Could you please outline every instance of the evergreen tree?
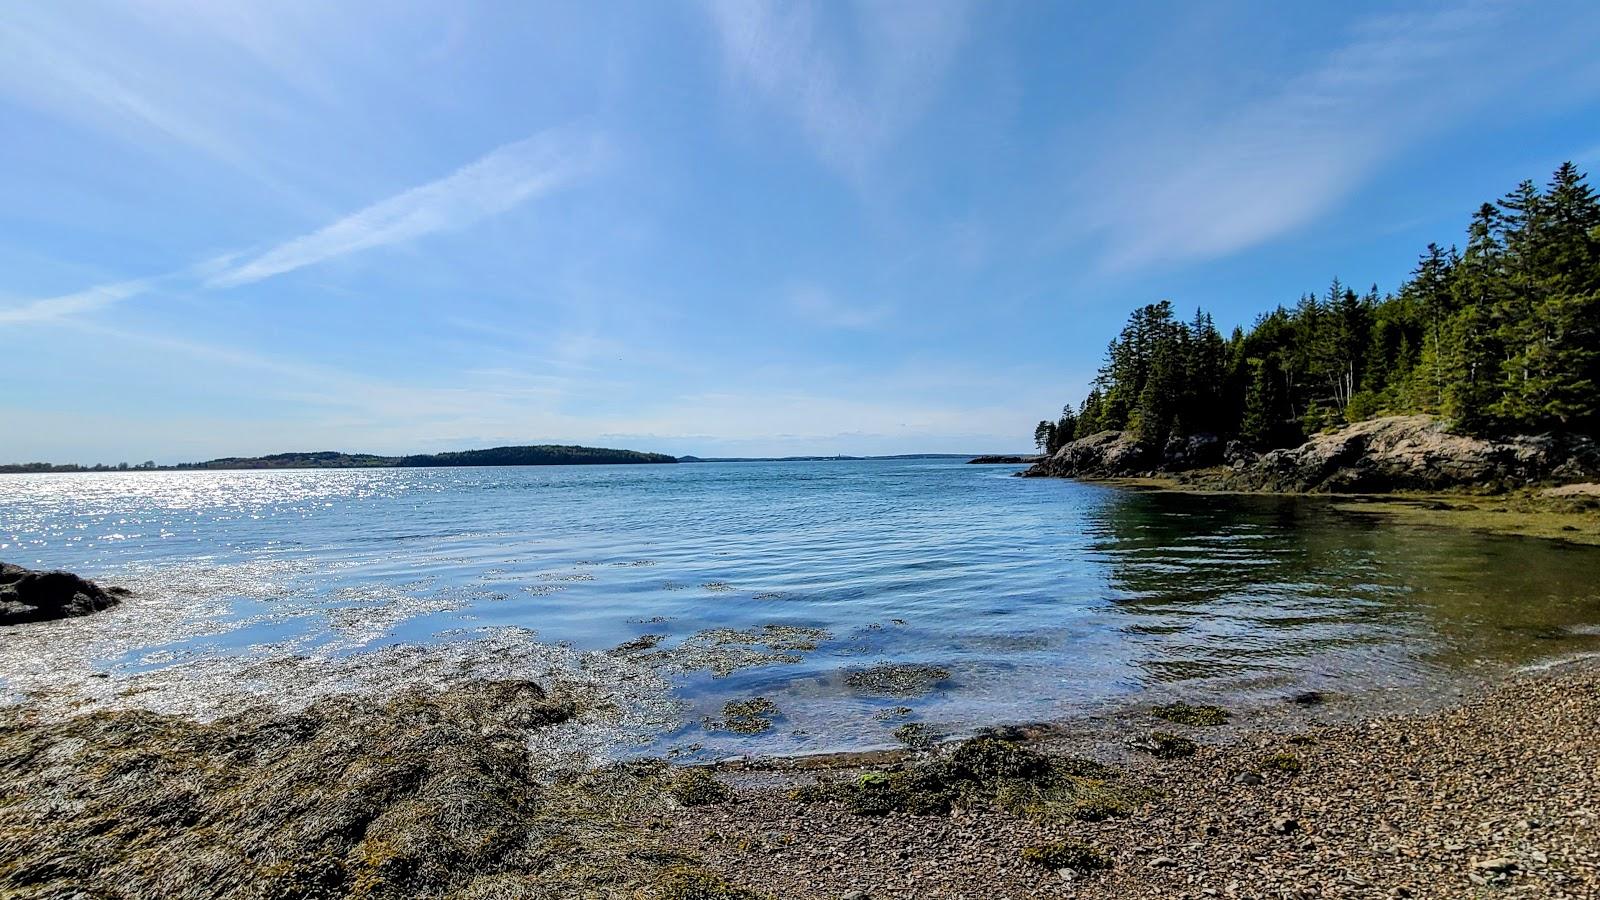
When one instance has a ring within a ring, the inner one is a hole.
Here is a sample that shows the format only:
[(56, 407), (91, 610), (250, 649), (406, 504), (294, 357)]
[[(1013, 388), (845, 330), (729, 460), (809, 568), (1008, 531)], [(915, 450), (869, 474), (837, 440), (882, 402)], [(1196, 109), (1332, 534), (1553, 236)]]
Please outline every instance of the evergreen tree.
[(1600, 201), (1580, 171), (1569, 162), (1558, 168), (1543, 191), (1527, 180), (1497, 202), (1480, 206), (1468, 226), (1464, 252), (1430, 243), (1404, 285), (1381, 299), (1375, 286), (1363, 296), (1335, 279), (1323, 295), (1304, 294), (1292, 308), (1276, 307), (1224, 340), (1209, 315), (1200, 309), (1188, 323), (1175, 320), (1168, 300), (1136, 309), (1108, 350), (1092, 389), (1074, 416), (1070, 407), (1054, 422), (1041, 422), (1035, 437), (1055, 436), (1051, 446), (1107, 429), (1129, 430), (1151, 445), (1204, 432), (1241, 437), (1262, 448), (1293, 442), (1308, 431), (1382, 414), (1437, 413), (1466, 434), (1484, 434), (1555, 429), (1600, 435)]

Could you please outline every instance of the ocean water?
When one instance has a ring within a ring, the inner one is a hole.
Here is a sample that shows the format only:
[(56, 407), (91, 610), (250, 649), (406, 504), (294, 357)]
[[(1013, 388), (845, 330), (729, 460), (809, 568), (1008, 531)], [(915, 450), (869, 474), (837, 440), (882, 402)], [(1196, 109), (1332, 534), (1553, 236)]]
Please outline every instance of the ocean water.
[[(909, 718), (952, 733), (1001, 722), (1070, 721), (1139, 700), (1174, 697), (1265, 705), (1307, 689), (1343, 694), (1429, 684), (1433, 679), (1596, 649), (1600, 607), (1600, 551), (1558, 543), (1389, 524), (1315, 498), (1190, 496), (1012, 477), (1017, 466), (971, 466), (947, 459), (624, 466), (253, 472), (144, 472), (0, 477), (0, 560), (69, 569), (113, 584), (133, 579), (147, 591), (168, 581), (223, 605), (201, 632), (161, 635), (91, 664), (116, 675), (289, 644), (302, 653), (356, 654), (394, 644), (430, 644), (478, 627), (533, 628), (541, 640), (596, 651), (652, 634), (660, 643), (633, 656), (667, 674), (681, 710), (647, 750), (711, 753), (832, 751), (890, 745), (892, 728)], [(931, 666), (949, 674), (909, 696), (866, 692), (851, 674), (886, 664)], [(735, 735), (717, 727), (723, 702), (761, 695), (780, 709), (774, 728), (761, 735)], [(693, 668), (684, 647), (740, 651), (713, 668)], [(803, 627), (807, 639), (760, 645), (766, 626)]]

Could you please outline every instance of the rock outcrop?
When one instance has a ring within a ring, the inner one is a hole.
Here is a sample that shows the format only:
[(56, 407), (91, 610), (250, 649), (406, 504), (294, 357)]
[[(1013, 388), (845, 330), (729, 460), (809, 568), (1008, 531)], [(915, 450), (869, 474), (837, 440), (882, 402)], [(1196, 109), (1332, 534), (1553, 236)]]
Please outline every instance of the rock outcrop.
[(1022, 473), (1023, 477), (1114, 477), (1134, 475), (1157, 467), (1158, 461), (1150, 449), (1136, 440), (1132, 434), (1119, 431), (1103, 431), (1071, 442), (1063, 446), (1047, 459), (1041, 461)]
[(0, 626), (13, 625), (87, 615), (107, 608), (120, 602), (130, 592), (120, 588), (104, 588), (74, 574), (63, 571), (36, 571), (19, 566), (0, 562)]
[(968, 464), (1035, 464), (1045, 459), (1044, 455), (982, 455), (968, 460)]
[(1568, 435), (1521, 436), (1495, 440), (1452, 434), (1442, 420), (1428, 416), (1392, 416), (1356, 423), (1327, 434), (1316, 435), (1298, 447), (1257, 454), (1235, 441), (1224, 444), (1209, 434), (1170, 443), (1158, 453), (1123, 432), (1104, 432), (1072, 442), (1023, 474), (1032, 476), (1107, 477), (1184, 473), (1184, 479), (1202, 487), (1231, 490), (1352, 493), (1471, 488), (1498, 490), (1534, 485), (1593, 481), (1600, 476), (1600, 449), (1587, 437)]

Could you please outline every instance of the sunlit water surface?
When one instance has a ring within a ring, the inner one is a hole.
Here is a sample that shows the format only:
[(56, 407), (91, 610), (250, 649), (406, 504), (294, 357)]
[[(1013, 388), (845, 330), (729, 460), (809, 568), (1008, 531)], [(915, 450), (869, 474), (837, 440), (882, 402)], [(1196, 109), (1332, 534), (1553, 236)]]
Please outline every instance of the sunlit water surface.
[[(801, 752), (884, 746), (898, 721), (882, 713), (906, 705), (912, 717), (955, 732), (994, 722), (1065, 721), (1138, 698), (1176, 695), (1263, 704), (1309, 689), (1343, 693), (1426, 683), (1440, 675), (1594, 649), (1600, 613), (1600, 551), (1554, 543), (1394, 525), (1335, 510), (1326, 500), (1141, 493), (1065, 481), (1012, 478), (1015, 469), (939, 460), (630, 466), (0, 476), (0, 560), (71, 569), (102, 580), (179, 578), (228, 603), (220, 626), (95, 662), (102, 670), (128, 673), (272, 644), (344, 654), (401, 642), (427, 643), (469, 627), (509, 625), (535, 629), (541, 640), (600, 650), (646, 635), (662, 635), (662, 652), (704, 629), (796, 625), (826, 630), (817, 647), (727, 673), (673, 672), (674, 691), (686, 702), (679, 726), (661, 735), (652, 752), (697, 745), (707, 752)], [(927, 695), (869, 695), (849, 686), (848, 673), (882, 663), (929, 664), (951, 673)], [(782, 716), (767, 734), (743, 737), (705, 726), (726, 701), (758, 695), (776, 701)]]

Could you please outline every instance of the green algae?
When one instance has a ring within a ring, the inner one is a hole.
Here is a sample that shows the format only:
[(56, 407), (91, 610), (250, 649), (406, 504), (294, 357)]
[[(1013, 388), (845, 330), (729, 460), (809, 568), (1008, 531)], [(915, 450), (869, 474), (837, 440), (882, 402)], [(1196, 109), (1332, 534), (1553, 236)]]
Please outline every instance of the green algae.
[(1155, 707), (1151, 712), (1155, 716), (1179, 724), (1206, 727), (1222, 726), (1228, 722), (1229, 714), (1220, 707), (1209, 705), (1191, 705), (1181, 701)]
[(1023, 861), (1032, 865), (1055, 871), (1066, 869), (1078, 872), (1085, 872), (1109, 869), (1112, 865), (1110, 858), (1086, 844), (1074, 841), (1059, 841), (1036, 846), (1025, 847), (1020, 854)]
[(1297, 774), (1304, 770), (1304, 765), (1300, 757), (1284, 752), (1267, 757), (1261, 765), (1265, 769), (1285, 774)]
[(733, 795), (731, 789), (715, 777), (709, 769), (701, 768), (686, 768), (677, 772), (672, 778), (667, 792), (679, 803), (684, 806), (696, 806), (720, 804), (730, 801)]

